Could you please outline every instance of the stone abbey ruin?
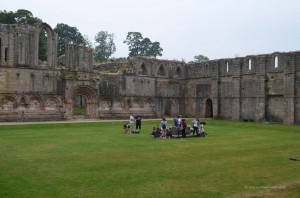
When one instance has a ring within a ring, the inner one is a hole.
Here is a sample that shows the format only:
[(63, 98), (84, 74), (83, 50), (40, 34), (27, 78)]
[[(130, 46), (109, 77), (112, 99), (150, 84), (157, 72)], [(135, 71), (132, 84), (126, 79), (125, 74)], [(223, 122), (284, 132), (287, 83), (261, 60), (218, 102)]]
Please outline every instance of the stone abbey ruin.
[[(0, 121), (38, 121), (72, 119), (74, 105), (82, 105), (85, 109), (84, 117), (89, 119), (116, 118), (127, 118), (130, 113), (143, 115), (145, 117), (175, 116), (179, 113), (190, 118), (196, 116), (203, 117), (262, 122), (279, 122), (289, 124), (300, 124), (300, 51), (258, 55), (234, 58), (213, 60), (201, 63), (188, 64), (180, 61), (172, 61), (141, 57), (129, 60), (125, 63), (114, 62), (105, 64), (93, 65), (92, 56), (92, 50), (83, 46), (72, 44), (66, 46), (65, 56), (57, 57), (56, 35), (51, 27), (44, 22), (36, 26), (0, 24)], [(44, 30), (47, 34), (47, 61), (39, 61), (39, 33)]]

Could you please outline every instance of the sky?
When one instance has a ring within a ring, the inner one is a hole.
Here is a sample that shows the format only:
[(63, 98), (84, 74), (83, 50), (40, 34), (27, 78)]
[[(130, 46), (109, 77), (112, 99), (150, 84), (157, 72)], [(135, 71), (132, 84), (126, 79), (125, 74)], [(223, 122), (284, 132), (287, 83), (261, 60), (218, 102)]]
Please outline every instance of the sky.
[(144, 38), (148, 37), (153, 42), (158, 41), (163, 51), (163, 56), (157, 58), (171, 60), (190, 61), (194, 60), (194, 56), (201, 54), (207, 56), (210, 60), (225, 58), (243, 57), (249, 55), (266, 54), (276, 52), (300, 51), (300, 0), (294, 0), (83, 0), (0, 0), (0, 10), (13, 11), (24, 9), (31, 11), (35, 17), (40, 18), (54, 29), (58, 23), (63, 23), (76, 28), (84, 35), (88, 36), (93, 43), (97, 32), (106, 31), (115, 35), (115, 42), (117, 50), (112, 57), (128, 57), (128, 46), (122, 42), (126, 39), (127, 32), (140, 32)]

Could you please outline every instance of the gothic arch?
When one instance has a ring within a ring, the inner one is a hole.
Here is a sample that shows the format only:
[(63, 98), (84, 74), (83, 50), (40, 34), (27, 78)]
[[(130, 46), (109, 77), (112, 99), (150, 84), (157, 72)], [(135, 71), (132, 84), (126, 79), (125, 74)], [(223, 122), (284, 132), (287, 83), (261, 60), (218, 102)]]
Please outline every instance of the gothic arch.
[(208, 118), (213, 118), (213, 104), (211, 99), (209, 97), (207, 100), (206, 98), (205, 105), (205, 117)]
[(42, 110), (44, 106), (44, 102), (41, 96), (34, 96), (30, 98), (28, 106), (29, 110)]
[(86, 107), (85, 118), (97, 118), (98, 113), (97, 109), (98, 109), (97, 99), (97, 95), (93, 88), (92, 88), (89, 86), (83, 85), (79, 85), (70, 90), (70, 91), (67, 97), (66, 112), (68, 117), (73, 117), (73, 107), (75, 96), (80, 95), (82, 95), (85, 99), (86, 103)]
[(141, 110), (141, 109), (143, 105), (142, 101), (139, 99), (136, 98), (132, 100), (131, 103), (130, 109), (133, 110)]
[(174, 78), (182, 78), (183, 77), (182, 70), (180, 67), (177, 67), (175, 71)]
[(99, 112), (104, 111), (109, 111), (110, 109), (113, 105), (110, 100), (105, 98), (106, 99), (104, 99), (100, 101), (99, 102)]
[(123, 99), (119, 98), (114, 101), (112, 106), (113, 110), (118, 110), (119, 111), (124, 109), (125, 107), (125, 101)]
[(18, 104), (18, 108), (19, 110), (23, 110), (27, 109), (29, 103), (25, 96), (22, 96), (19, 101)]
[(175, 114), (175, 102), (171, 100), (169, 100), (165, 103), (164, 108), (164, 115), (167, 116), (174, 116)]
[(36, 68), (39, 64), (39, 38), (41, 31), (43, 31), (44, 30), (47, 34), (47, 67), (52, 68), (55, 66), (56, 62), (56, 35), (53, 29), (46, 23), (40, 23), (40, 24), (36, 26), (35, 39), (35, 46), (34, 61)]
[(142, 75), (148, 75), (147, 67), (146, 66), (144, 62), (143, 62), (140, 67), (139, 74)]
[(12, 110), (17, 108), (17, 101), (16, 97), (12, 96), (5, 96), (3, 97), (2, 97), (0, 102), (2, 110), (5, 111), (7, 111)]
[(48, 111), (58, 111), (60, 110), (61, 102), (58, 98), (54, 97), (50, 97), (52, 98), (48, 98), (46, 101), (45, 110)]
[(166, 74), (165, 70), (164, 65), (160, 65), (160, 67), (159, 67), (157, 72), (157, 76), (166, 76)]

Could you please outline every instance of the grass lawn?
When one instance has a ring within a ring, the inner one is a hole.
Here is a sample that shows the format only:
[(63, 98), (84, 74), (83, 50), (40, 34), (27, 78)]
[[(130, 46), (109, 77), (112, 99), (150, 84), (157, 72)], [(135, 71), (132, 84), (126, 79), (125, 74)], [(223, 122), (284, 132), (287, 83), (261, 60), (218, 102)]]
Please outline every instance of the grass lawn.
[(142, 126), (143, 130), (141, 134), (124, 134), (122, 128), (123, 122), (78, 123), (71, 124), (49, 124), (0, 126), (0, 198), (10, 197), (14, 198), (23, 197), (131, 197), (231, 197), (299, 197), (300, 191), (300, 161), (290, 161), (290, 157), (300, 157), (300, 127), (275, 124), (263, 124), (216, 120), (206, 120), (207, 124), (205, 128), (208, 134), (206, 138), (168, 139), (152, 139), (149, 135), (153, 126), (157, 125), (160, 121), (143, 121)]

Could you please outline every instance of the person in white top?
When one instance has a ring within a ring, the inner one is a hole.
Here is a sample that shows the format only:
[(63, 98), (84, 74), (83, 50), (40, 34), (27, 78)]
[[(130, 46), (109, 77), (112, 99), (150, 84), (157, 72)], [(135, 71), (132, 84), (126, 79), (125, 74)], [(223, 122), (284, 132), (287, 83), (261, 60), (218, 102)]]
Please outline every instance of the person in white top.
[(178, 123), (179, 127), (181, 124), (182, 118), (181, 120), (181, 115), (179, 115), (178, 118)]
[(130, 127), (130, 133), (133, 129), (133, 126), (135, 121), (134, 117), (131, 113), (130, 118), (130, 123), (129, 121)]
[(199, 120), (200, 119), (196, 118), (192, 121), (193, 125), (193, 135), (197, 134), (196, 135), (198, 136), (198, 132), (199, 128), (198, 129)]

